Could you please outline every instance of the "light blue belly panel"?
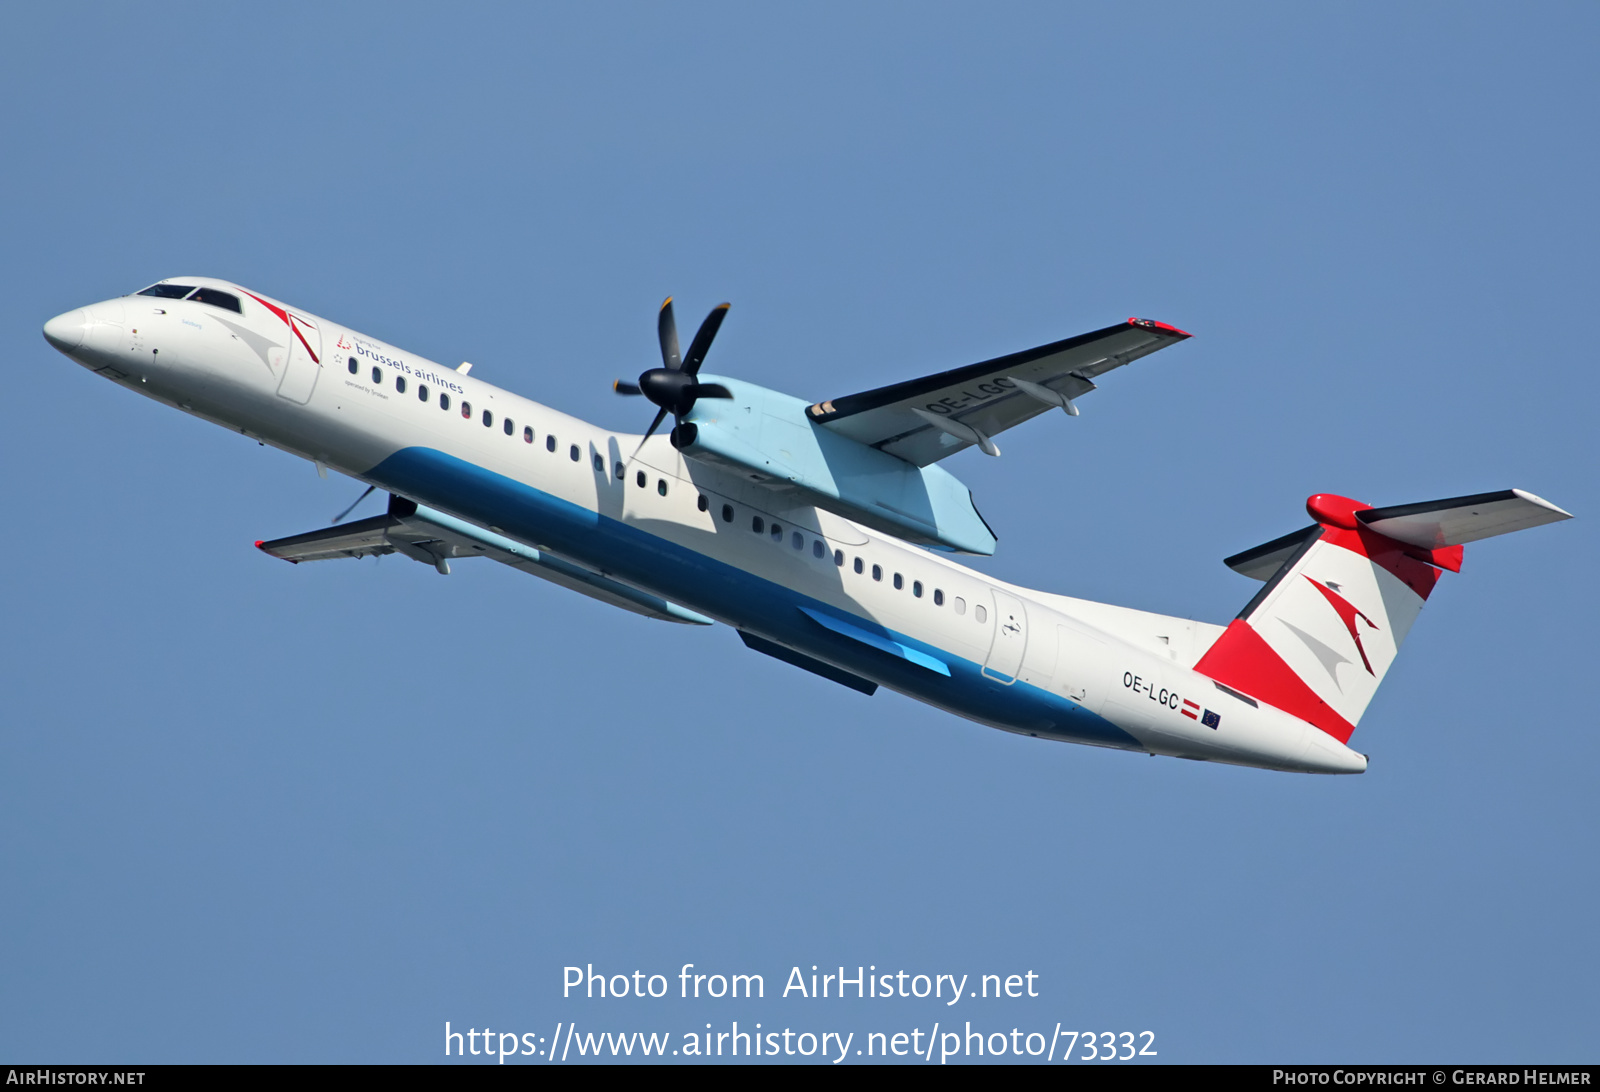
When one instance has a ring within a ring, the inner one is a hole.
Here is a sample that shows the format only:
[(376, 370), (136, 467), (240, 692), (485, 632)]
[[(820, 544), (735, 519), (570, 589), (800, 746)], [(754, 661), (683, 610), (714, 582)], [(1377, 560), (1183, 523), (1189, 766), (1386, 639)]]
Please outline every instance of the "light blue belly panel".
[[(410, 446), (388, 457), (364, 476), (401, 496), (433, 506), (597, 567), (635, 585), (959, 715), (1022, 732), (1143, 751), (1135, 739), (1106, 720), (1061, 697), (1020, 681), (1006, 687), (984, 677), (980, 665), (775, 582), (434, 449)], [(814, 621), (820, 614), (839, 624), (832, 628)]]

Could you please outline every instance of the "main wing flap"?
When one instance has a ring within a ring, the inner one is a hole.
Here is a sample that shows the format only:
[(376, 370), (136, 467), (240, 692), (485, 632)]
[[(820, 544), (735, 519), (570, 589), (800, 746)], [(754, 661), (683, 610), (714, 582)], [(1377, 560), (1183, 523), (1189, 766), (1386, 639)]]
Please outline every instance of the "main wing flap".
[[(811, 421), (919, 466), (928, 465), (1053, 408), (1052, 404), (1021, 389), (1016, 379), (1072, 400), (1094, 389), (1097, 376), (1191, 336), (1175, 327), (1144, 318), (1129, 321), (1076, 337), (956, 369), (814, 404), (807, 411)], [(950, 431), (939, 427), (926, 414), (956, 423)]]

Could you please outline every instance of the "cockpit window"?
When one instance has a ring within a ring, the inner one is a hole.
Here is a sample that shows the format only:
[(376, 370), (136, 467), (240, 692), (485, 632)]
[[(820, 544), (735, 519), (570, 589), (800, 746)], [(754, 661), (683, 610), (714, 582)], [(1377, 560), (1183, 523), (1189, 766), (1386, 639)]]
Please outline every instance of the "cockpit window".
[(194, 301), (205, 303), (238, 313), (242, 313), (239, 298), (233, 294), (210, 288), (200, 288), (189, 298)]
[(187, 296), (194, 290), (196, 286), (164, 283), (157, 283), (137, 293), (138, 295), (174, 299), (181, 299)]

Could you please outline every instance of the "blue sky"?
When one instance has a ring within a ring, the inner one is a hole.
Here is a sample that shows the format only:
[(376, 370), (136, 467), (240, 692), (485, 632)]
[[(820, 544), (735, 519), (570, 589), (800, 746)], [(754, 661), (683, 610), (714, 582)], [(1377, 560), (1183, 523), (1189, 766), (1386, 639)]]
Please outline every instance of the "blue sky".
[[(893, 1032), (961, 1018), (985, 1029), (1154, 1030), (1161, 1061), (1593, 1061), (1597, 1043), (1594, 532), (1596, 11), (1591, 5), (1083, 6), (876, 5), (495, 7), (37, 8), (12, 14), (14, 53), (3, 70), (0, 330), (10, 375), (0, 434), (11, 535), (0, 645), (1, 1056), (26, 1061), (435, 1061), (453, 1028), (696, 1031), (706, 1023)], [(1020, 349), (1140, 314), (1197, 335), (1110, 378), (1073, 420), (1049, 416), (1006, 436), (1002, 459), (955, 459), (1002, 545), (980, 568), (1029, 586), (1222, 623), (1253, 594), (1219, 559), (1304, 524), (1304, 497), (1327, 490), (1384, 505), (1517, 486), (1569, 508), (1577, 521), (1475, 546), (1435, 596), (1351, 742), (1373, 758), (1363, 777), (1318, 780), (1013, 739), (882, 692), (871, 700), (744, 650), (732, 632), (670, 629), (504, 571), (462, 564), (448, 580), (403, 560), (285, 567), (250, 543), (323, 525), (360, 487), (102, 382), (50, 350), (38, 330), (50, 315), (184, 272), (224, 276), (609, 427), (642, 428), (648, 416), (608, 388), (653, 362), (655, 306), (670, 292), (685, 316), (734, 303), (707, 368), (819, 400)], [(834, 1003), (775, 997), (791, 966), (1037, 975), (1037, 999)], [(562, 1000), (561, 968), (590, 963), (609, 971), (763, 973), (762, 1002)]]

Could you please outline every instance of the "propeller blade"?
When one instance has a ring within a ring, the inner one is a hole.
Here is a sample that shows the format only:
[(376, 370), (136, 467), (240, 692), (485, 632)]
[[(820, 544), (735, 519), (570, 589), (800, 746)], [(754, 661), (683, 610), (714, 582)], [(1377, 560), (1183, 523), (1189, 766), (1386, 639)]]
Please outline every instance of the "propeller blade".
[(732, 399), (733, 395), (726, 387), (720, 384), (712, 383), (702, 384), (696, 383), (691, 389), (694, 398)]
[(697, 374), (712, 343), (731, 305), (725, 302), (713, 309), (702, 323), (693, 340), (683, 366), (683, 370), (692, 377)]
[(376, 487), (370, 484), (365, 491), (349, 506), (337, 515), (330, 521), (330, 525), (334, 525), (338, 523), (352, 511), (374, 491)]
[(643, 393), (639, 386), (633, 383), (620, 380), (616, 380), (613, 384), (614, 391), (620, 395), (633, 396), (641, 395)]
[(669, 370), (676, 371), (683, 369), (679, 350), (679, 344), (672, 303), (672, 297), (668, 297), (662, 305), (658, 317), (658, 334), (664, 366)]
[(662, 408), (658, 412), (629, 461), (636, 457), (644, 445), (664, 420), (668, 414), (667, 408)]

